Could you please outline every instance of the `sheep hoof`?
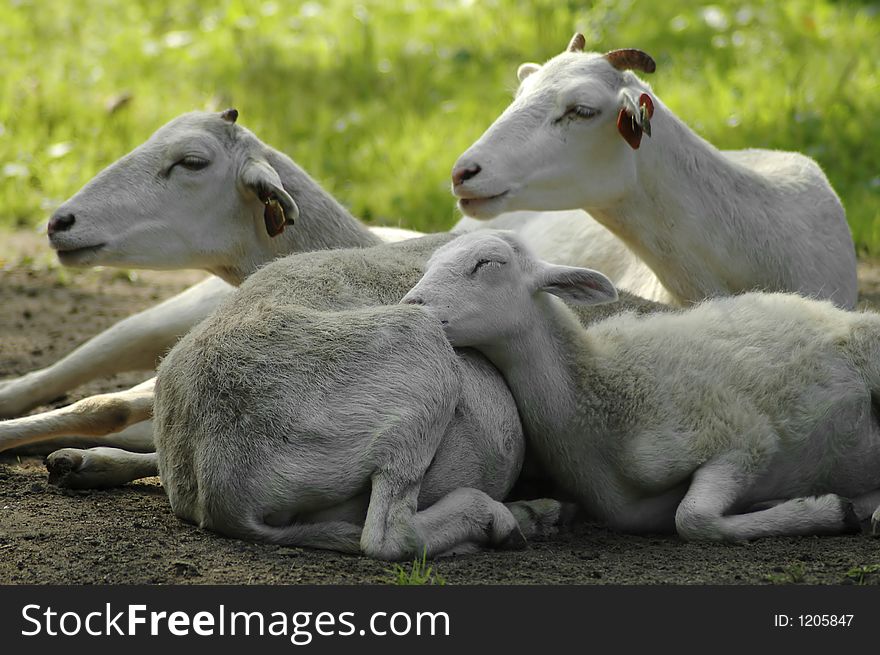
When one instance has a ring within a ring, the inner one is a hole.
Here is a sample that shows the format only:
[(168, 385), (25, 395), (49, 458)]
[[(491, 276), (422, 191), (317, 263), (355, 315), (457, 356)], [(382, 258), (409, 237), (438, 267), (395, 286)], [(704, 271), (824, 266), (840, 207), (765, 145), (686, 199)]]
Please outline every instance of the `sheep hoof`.
[(861, 522), (857, 515), (853, 504), (849, 499), (841, 497), (840, 499), (841, 505), (841, 511), (843, 515), (843, 526), (842, 533), (861, 533)]
[(495, 547), (499, 550), (523, 550), (527, 548), (527, 542), (522, 532), (518, 526), (515, 526)]
[(870, 520), (871, 524), (870, 534), (874, 537), (880, 537), (880, 506), (874, 512)]
[(83, 457), (81, 453), (74, 449), (63, 449), (52, 453), (45, 459), (45, 465), (48, 471), (48, 482), (52, 485), (64, 488), (76, 488), (76, 474), (81, 468), (83, 464)]
[(506, 505), (516, 519), (524, 535), (528, 538), (539, 537), (544, 538), (554, 536), (562, 530), (571, 530), (576, 523), (583, 521), (583, 516), (579, 507), (575, 503), (562, 502), (552, 499), (537, 499), (526, 501), (515, 501)]

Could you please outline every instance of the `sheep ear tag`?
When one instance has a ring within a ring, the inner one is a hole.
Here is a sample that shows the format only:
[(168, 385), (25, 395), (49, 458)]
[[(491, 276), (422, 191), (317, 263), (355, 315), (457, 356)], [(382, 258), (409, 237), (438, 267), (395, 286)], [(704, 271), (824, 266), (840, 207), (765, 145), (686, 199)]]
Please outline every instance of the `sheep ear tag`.
[(642, 129), (637, 123), (635, 118), (626, 108), (622, 108), (618, 115), (617, 124), (617, 128), (620, 134), (633, 149), (639, 149), (642, 133)]
[(286, 220), (285, 214), (283, 208), (277, 199), (273, 196), (269, 196), (264, 201), (264, 220), (267, 233), (271, 237), (275, 237), (279, 235), (284, 231)]
[(622, 108), (619, 113), (617, 121), (617, 126), (618, 130), (621, 135), (634, 150), (639, 148), (643, 132), (651, 137), (651, 129), (650, 120), (653, 115), (654, 110), (653, 101), (649, 95), (642, 93), (639, 99), (638, 106), (638, 115), (633, 114), (627, 107)]

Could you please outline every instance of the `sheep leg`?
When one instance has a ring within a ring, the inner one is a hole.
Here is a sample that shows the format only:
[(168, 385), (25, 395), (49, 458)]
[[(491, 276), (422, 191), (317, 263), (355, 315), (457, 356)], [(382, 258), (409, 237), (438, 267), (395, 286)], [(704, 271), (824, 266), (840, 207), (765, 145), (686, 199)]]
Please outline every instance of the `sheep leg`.
[(522, 549), (526, 543), (514, 517), (504, 505), (478, 489), (460, 488), (451, 492), (421, 512), (416, 511), (419, 484), (401, 484), (380, 473), (374, 476), (371, 498), (361, 542), (364, 554), (381, 559), (397, 560), (424, 555), (431, 557), (449, 553), (459, 547), (469, 550), (476, 544), (486, 544), (501, 549)]
[(64, 449), (54, 452), (47, 458), (46, 465), (49, 472), (49, 483), (60, 487), (76, 489), (92, 489), (116, 487), (138, 479), (158, 475), (158, 461), (156, 453), (135, 453), (115, 448), (99, 447), (86, 450), (72, 449)]
[(126, 391), (97, 395), (80, 400), (66, 407), (35, 415), (0, 422), (0, 451), (71, 434), (96, 436), (118, 432), (131, 425), (151, 418), (155, 377)]
[(69, 390), (89, 380), (123, 371), (154, 368), (158, 357), (163, 353), (194, 325), (207, 316), (233, 288), (218, 278), (209, 278), (160, 304), (124, 319), (80, 346), (63, 358), (50, 366), (10, 380), (0, 381), (0, 418), (14, 417), (62, 395)]
[(585, 517), (576, 503), (563, 502), (553, 499), (544, 498), (540, 499), (527, 500), (503, 503), (517, 521), (519, 528), (525, 538), (530, 539), (537, 537), (550, 537), (555, 535), (561, 530), (568, 529)]
[(282, 545), (330, 550), (353, 555), (361, 554), (361, 542), (362, 526), (344, 521), (333, 521), (314, 523), (297, 523), (287, 526), (270, 526), (256, 520), (249, 525), (249, 534), (246, 538)]
[(118, 432), (114, 432), (104, 435), (66, 435), (35, 442), (13, 451), (31, 455), (48, 455), (63, 448), (78, 449), (86, 449), (100, 447), (108, 447), (121, 448), (129, 451), (142, 453), (153, 452), (155, 448), (153, 441), (153, 423), (150, 419), (133, 424)]
[(863, 531), (874, 536), (880, 536), (880, 489), (859, 496), (852, 499), (853, 509), (856, 516), (862, 525)]
[(736, 466), (724, 461), (706, 463), (696, 471), (686, 494), (676, 510), (675, 523), (678, 534), (689, 540), (745, 540), (769, 536), (787, 536), (840, 533), (858, 531), (860, 527), (851, 502), (835, 494), (790, 499), (767, 509), (742, 514), (724, 515), (736, 502), (739, 495), (753, 479)]
[(856, 497), (852, 499), (853, 509), (856, 515), (860, 521), (864, 521), (870, 518), (873, 512), (880, 504), (880, 489), (878, 489)]

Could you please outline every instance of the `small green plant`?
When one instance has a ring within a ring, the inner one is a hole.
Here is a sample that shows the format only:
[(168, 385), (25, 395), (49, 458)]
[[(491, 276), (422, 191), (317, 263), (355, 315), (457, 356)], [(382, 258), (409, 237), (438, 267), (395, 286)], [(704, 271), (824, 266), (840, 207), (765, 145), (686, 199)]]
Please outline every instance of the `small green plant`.
[(851, 568), (845, 575), (849, 578), (855, 580), (856, 584), (861, 585), (866, 584), (866, 579), (867, 577), (880, 572), (880, 564), (872, 564), (870, 565), (863, 565)]
[(426, 557), (426, 548), (421, 558), (416, 557), (413, 561), (409, 571), (400, 564), (395, 564), (388, 572), (392, 577), (392, 584), (401, 585), (446, 585), (445, 579), (433, 571), (433, 564), (427, 566)]
[(805, 571), (803, 565), (799, 563), (794, 563), (784, 567), (779, 567), (777, 571), (764, 576), (765, 580), (773, 584), (796, 584), (804, 581)]

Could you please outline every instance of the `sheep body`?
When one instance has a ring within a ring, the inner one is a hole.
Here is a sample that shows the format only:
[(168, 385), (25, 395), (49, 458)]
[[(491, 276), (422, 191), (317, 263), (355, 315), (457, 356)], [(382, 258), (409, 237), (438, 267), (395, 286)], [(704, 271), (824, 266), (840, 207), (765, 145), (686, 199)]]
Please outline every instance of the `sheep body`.
[[(618, 314), (585, 328), (562, 301), (539, 289), (567, 297), (584, 269), (551, 266), (538, 261), (514, 235), (472, 234), (436, 251), (424, 278), (404, 299), (421, 303), (444, 322), (453, 345), (477, 347), (500, 369), (517, 401), (528, 438), (547, 471), (591, 512), (614, 527), (631, 531), (676, 530), (690, 538), (737, 539), (776, 534), (839, 531), (853, 527), (849, 504), (842, 497), (873, 499), (880, 488), (880, 436), (875, 401), (880, 385), (880, 315), (842, 311), (827, 301), (809, 300), (793, 294), (750, 294), (706, 301), (687, 311), (639, 317), (631, 313)], [(503, 271), (466, 281), (462, 274), (474, 260), (504, 260)], [(792, 499), (770, 510), (733, 516), (760, 502)], [(859, 519), (871, 515), (860, 507)]]
[[(566, 51), (543, 64), (526, 67), (515, 99), (489, 129), (460, 157), (453, 171), (453, 189), (465, 214), (485, 220), (505, 211), (583, 209), (622, 240), (653, 272), (677, 304), (687, 305), (711, 297), (755, 290), (797, 292), (807, 296), (829, 299), (842, 308), (854, 308), (857, 296), (855, 251), (842, 204), (816, 161), (798, 153), (764, 150), (720, 151), (696, 134), (658, 99), (648, 84), (629, 71), (616, 68), (610, 56), (576, 51)], [(627, 125), (647, 136), (629, 142), (620, 136), (630, 134)], [(652, 109), (643, 116), (637, 108), (649, 102)]]
[[(246, 292), (184, 338), (159, 369), (156, 402), (157, 447), (160, 474), (175, 514), (209, 529), (241, 538), (324, 546), (329, 544), (291, 539), (290, 525), (311, 522), (329, 512), (335, 520), (360, 526), (366, 518), (371, 478), (379, 472), (420, 484), (417, 507), (423, 510), (459, 487), (477, 488), (496, 500), (504, 498), (520, 469), (523, 445), (518, 417), (500, 378), (485, 375), (490, 366), (475, 353), (456, 358), (435, 321), (413, 308), (385, 307), (329, 312), (257, 302)], [(484, 413), (469, 412), (452, 421), (462, 393), (460, 377), (481, 376), (480, 397), (495, 410), (483, 421)], [(418, 534), (405, 550), (367, 553), (390, 558), (418, 555), (430, 536)], [(510, 517), (509, 530), (517, 525)]]

